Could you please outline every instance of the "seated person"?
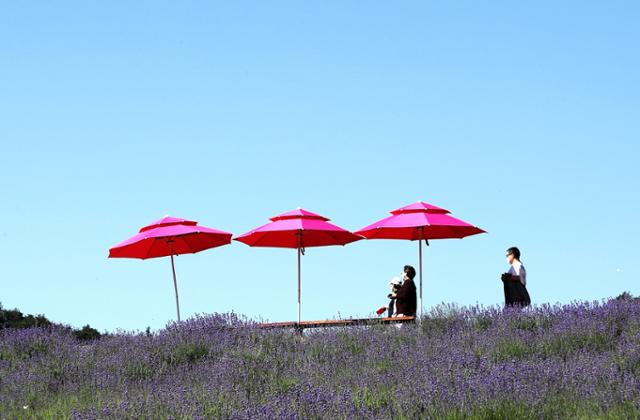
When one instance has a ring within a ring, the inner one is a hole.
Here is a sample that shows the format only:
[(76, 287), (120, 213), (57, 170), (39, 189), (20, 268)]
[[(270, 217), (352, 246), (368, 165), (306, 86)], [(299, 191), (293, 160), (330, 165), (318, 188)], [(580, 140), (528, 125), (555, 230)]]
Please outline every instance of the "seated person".
[(387, 296), (390, 300), (388, 307), (388, 317), (392, 317), (396, 312), (396, 299), (397, 293), (400, 289), (402, 282), (399, 277), (395, 277), (390, 281), (389, 285), (391, 293)]
[(413, 280), (416, 274), (415, 268), (409, 265), (405, 265), (402, 273), (403, 279), (403, 283), (396, 295), (396, 312), (393, 316), (416, 316), (417, 304), (416, 287)]

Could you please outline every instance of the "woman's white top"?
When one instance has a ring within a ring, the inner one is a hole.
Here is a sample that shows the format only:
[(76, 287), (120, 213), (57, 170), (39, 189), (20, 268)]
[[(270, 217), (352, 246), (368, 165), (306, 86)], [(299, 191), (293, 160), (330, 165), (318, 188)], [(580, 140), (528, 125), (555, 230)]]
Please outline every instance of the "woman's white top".
[(520, 278), (520, 280), (523, 285), (526, 286), (526, 272), (525, 268), (522, 263), (516, 260), (515, 259), (508, 272), (508, 274), (521, 277)]

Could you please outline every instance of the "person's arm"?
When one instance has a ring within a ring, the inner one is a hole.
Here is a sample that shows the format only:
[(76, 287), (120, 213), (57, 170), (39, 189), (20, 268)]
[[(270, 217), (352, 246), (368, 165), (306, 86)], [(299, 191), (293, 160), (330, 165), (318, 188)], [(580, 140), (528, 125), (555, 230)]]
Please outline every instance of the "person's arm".
[(516, 282), (520, 281), (520, 276), (518, 275), (512, 274), (508, 272), (507, 273), (503, 273), (501, 277), (502, 281), (512, 281)]

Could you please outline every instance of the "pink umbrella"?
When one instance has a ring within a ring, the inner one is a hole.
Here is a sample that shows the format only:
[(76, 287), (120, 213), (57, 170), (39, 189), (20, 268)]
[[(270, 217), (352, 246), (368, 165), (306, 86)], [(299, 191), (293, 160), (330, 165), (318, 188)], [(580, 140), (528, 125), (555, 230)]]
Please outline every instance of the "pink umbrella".
[(298, 324), (301, 319), (301, 257), (304, 253), (305, 248), (310, 247), (338, 245), (344, 245), (364, 238), (327, 222), (331, 220), (300, 208), (279, 215), (270, 219), (271, 222), (250, 231), (233, 239), (254, 247), (268, 247), (297, 248), (298, 252)]
[(418, 200), (419, 202), (391, 211), (392, 215), (354, 232), (369, 239), (389, 239), (418, 240), (419, 244), (420, 299), (420, 315), (422, 315), (422, 239), (429, 245), (428, 239), (439, 239), (460, 238), (485, 232), (485, 231), (449, 215), (450, 211)]
[(177, 317), (180, 322), (180, 315), (177, 283), (174, 262), (174, 255), (193, 253), (231, 243), (232, 234), (198, 225), (197, 222), (167, 216), (140, 229), (138, 234), (113, 247), (109, 251), (109, 258), (135, 258), (144, 259), (171, 256), (172, 269), (176, 299)]

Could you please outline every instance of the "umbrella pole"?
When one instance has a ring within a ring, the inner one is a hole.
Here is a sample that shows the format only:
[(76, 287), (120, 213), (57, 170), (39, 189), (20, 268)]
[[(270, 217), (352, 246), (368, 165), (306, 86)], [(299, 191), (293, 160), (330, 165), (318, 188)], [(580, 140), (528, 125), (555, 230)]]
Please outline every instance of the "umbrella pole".
[(301, 250), (302, 249), (298, 248), (298, 296), (297, 309), (298, 325), (301, 321)]
[(172, 269), (174, 286), (176, 299), (177, 319), (179, 321), (180, 321), (180, 317), (179, 302), (176, 275), (174, 263), (174, 257), (172, 253), (171, 257)]
[(420, 304), (419, 317), (421, 320), (423, 313), (423, 278), (422, 257), (422, 239), (420, 239), (419, 242), (419, 264), (420, 286)]

